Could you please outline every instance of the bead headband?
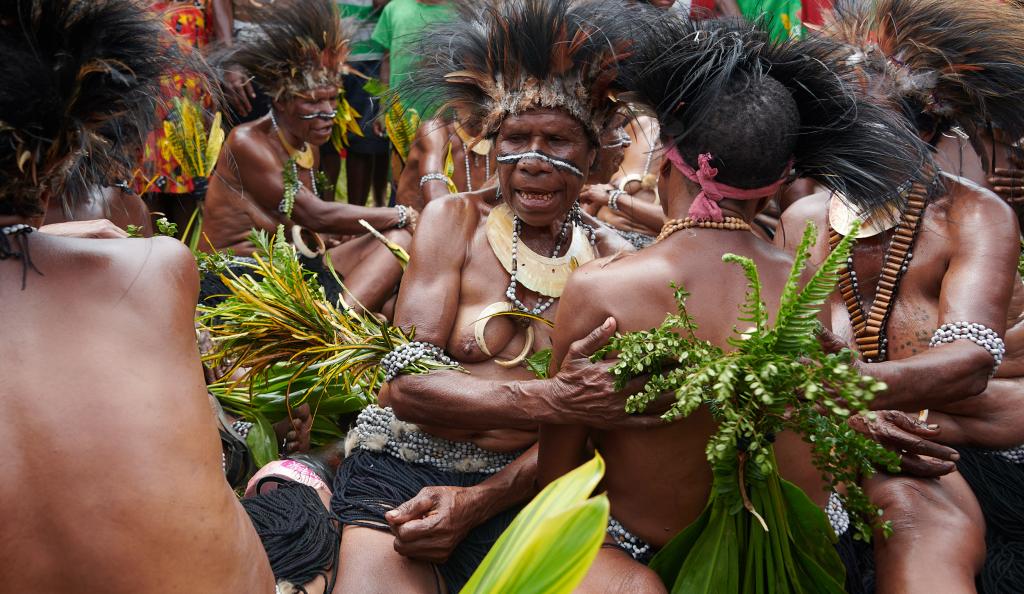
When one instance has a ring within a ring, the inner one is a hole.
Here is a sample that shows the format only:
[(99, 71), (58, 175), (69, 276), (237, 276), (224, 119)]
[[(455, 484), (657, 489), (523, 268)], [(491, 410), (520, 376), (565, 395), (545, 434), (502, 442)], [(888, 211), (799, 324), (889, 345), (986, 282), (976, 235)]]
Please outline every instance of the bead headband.
[(698, 156), (699, 169), (695, 170), (686, 163), (676, 146), (672, 144), (666, 152), (666, 157), (678, 171), (701, 188), (701, 192), (697, 195), (688, 212), (689, 217), (696, 221), (706, 221), (723, 222), (723, 215), (717, 203), (724, 199), (748, 200), (759, 199), (774, 193), (787, 182), (787, 175), (793, 164), (792, 159), (787, 165), (781, 178), (763, 187), (746, 189), (732, 186), (714, 180), (719, 172), (717, 168), (711, 167), (710, 163), (713, 157), (711, 153), (703, 153)]
[(529, 151), (529, 152), (499, 155), (496, 159), (499, 164), (516, 164), (524, 159), (536, 159), (547, 163), (558, 169), (566, 171), (580, 178), (584, 177), (582, 171), (572, 163), (553, 157), (541, 152), (535, 151)]

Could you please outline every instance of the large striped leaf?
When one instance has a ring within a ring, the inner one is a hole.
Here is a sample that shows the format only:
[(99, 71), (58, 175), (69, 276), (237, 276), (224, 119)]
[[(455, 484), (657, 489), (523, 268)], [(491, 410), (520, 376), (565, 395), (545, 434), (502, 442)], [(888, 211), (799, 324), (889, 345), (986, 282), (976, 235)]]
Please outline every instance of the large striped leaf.
[(465, 594), (530, 593), (559, 594), (572, 592), (584, 577), (600, 548), (608, 521), (609, 505), (606, 495), (588, 498), (602, 477), (604, 470), (603, 460), (598, 453), (593, 459), (550, 484), (525, 507), (501, 536), (461, 592)]

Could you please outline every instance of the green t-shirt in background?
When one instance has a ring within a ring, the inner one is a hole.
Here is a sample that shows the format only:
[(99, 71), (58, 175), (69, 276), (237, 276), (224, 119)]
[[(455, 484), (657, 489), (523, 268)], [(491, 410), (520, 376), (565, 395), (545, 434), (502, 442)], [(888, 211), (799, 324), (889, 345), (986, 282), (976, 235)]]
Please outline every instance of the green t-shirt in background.
[(352, 46), (349, 61), (354, 62), (378, 60), (382, 59), (383, 53), (381, 47), (372, 41), (371, 37), (379, 19), (380, 12), (373, 9), (373, 0), (339, 0), (337, 4), (340, 15), (343, 19), (348, 19), (348, 26), (353, 29), (351, 41)]
[[(388, 83), (391, 88), (402, 82), (415, 67), (419, 57), (415, 53), (414, 49), (420, 34), (432, 24), (452, 20), (456, 14), (447, 2), (436, 4), (424, 4), (416, 0), (391, 0), (384, 8), (371, 38), (371, 40), (390, 53), (390, 77)], [(425, 113), (423, 102), (404, 102), (404, 107), (416, 109), (424, 121), (433, 114)]]

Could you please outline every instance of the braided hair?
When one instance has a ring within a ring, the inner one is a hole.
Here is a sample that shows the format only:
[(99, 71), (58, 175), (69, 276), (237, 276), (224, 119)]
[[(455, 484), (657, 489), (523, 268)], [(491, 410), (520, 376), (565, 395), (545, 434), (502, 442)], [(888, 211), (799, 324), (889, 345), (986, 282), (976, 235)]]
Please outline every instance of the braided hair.
[(276, 580), (291, 582), (298, 591), (306, 592), (302, 586), (318, 576), (323, 576), (327, 582), (326, 592), (330, 592), (337, 576), (338, 558), (340, 547), (340, 532), (337, 515), (326, 508), (315, 489), (298, 483), (287, 483), (273, 490), (241, 501), (264, 546)]

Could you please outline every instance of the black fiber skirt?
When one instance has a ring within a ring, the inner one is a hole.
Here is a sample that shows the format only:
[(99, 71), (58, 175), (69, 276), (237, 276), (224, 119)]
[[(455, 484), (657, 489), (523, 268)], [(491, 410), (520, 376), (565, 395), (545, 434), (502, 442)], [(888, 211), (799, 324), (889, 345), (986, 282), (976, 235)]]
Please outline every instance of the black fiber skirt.
[[(467, 487), (476, 485), (493, 475), (482, 473), (464, 473), (439, 470), (429, 465), (407, 463), (388, 454), (357, 449), (345, 459), (334, 481), (331, 510), (339, 516), (342, 525), (353, 525), (389, 532), (389, 527), (384, 517), (385, 513), (416, 496), (422, 488), (432, 486), (446, 486)], [(472, 530), (453, 552), (448, 561), (436, 567), (450, 592), (458, 592), (468, 580), (501, 534), (511, 523), (520, 508), (516, 507), (499, 514)]]
[(970, 486), (982, 510), (986, 525), (986, 556), (984, 566), (977, 585), (981, 594), (1019, 594), (1024, 592), (1024, 465), (1012, 462), (1001, 456), (984, 451), (968, 448), (958, 448), (960, 455), (958, 469)]

